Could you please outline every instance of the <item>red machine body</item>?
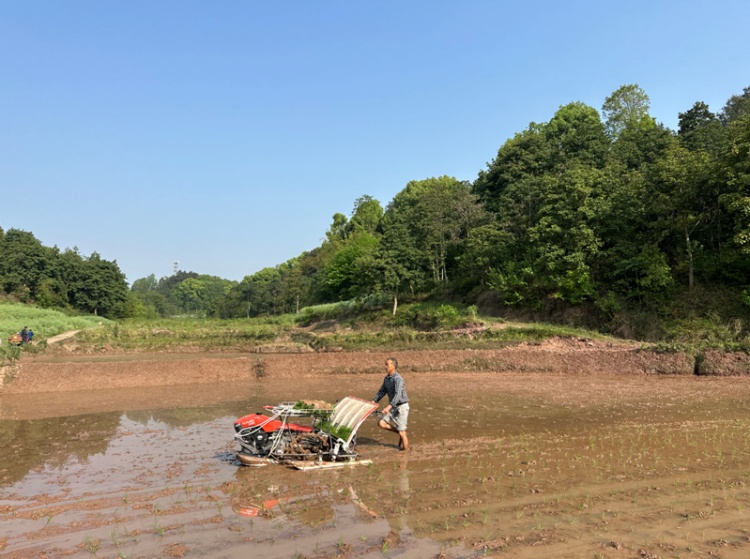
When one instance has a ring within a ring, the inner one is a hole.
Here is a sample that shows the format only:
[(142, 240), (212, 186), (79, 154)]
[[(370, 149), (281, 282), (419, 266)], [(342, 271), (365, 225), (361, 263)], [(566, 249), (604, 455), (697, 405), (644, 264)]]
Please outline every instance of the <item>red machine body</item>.
[(281, 421), (262, 414), (255, 413), (244, 416), (236, 420), (234, 424), (235, 431), (239, 432), (242, 429), (258, 426), (266, 433), (271, 433), (284, 427), (289, 430), (306, 433), (314, 432), (312, 426), (306, 426), (293, 423), (284, 423)]

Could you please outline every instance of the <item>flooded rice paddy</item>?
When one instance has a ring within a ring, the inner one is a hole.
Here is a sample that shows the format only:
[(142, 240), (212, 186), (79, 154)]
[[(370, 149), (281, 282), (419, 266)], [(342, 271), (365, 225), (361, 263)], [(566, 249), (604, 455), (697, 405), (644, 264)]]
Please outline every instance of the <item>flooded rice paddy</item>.
[(14, 558), (137, 558), (188, 557), (221, 558), (446, 557), (594, 558), (749, 557), (750, 548), (750, 380), (742, 378), (587, 376), (546, 374), (414, 373), (405, 376), (411, 400), (410, 453), (398, 452), (396, 437), (378, 429), (373, 418), (359, 430), (358, 451), (373, 464), (335, 470), (302, 472), (275, 465), (258, 468), (240, 467), (234, 458), (233, 419), (269, 404), (305, 398), (333, 401), (347, 395), (372, 398), (382, 377), (370, 374), (298, 379), (264, 379), (230, 384), (0, 396), (0, 556)]

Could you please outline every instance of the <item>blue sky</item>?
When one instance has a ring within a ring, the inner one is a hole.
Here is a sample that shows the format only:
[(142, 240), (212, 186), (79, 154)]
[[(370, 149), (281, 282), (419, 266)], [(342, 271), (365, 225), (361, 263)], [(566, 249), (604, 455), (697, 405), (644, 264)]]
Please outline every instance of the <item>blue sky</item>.
[(335, 212), (350, 215), (355, 199), (367, 193), (385, 205), (411, 180), (447, 175), (472, 182), (507, 139), (534, 122), (548, 121), (560, 105), (579, 100), (599, 109), (607, 96), (623, 84), (638, 83), (651, 98), (651, 115), (674, 130), (679, 114), (701, 100), (718, 112), (729, 97), (750, 85), (750, 2), (742, 1), (464, 1), (191, 1), (5, 0), (0, 7), (0, 228), (31, 230), (44, 245), (71, 248), (117, 261), (129, 282), (153, 273), (158, 277), (171, 275), (175, 259), (182, 269), (235, 280), (319, 246)]

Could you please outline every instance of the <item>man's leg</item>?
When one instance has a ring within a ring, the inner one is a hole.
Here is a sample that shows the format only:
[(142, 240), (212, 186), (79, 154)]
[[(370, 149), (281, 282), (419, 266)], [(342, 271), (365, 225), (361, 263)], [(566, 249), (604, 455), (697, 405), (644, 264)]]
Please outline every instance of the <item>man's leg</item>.
[[(394, 427), (394, 426), (382, 419), (379, 422), (379, 427), (385, 430), (399, 434), (399, 441), (398, 446), (399, 450), (404, 450), (403, 442), (406, 437), (406, 431), (400, 431)], [(407, 439), (406, 448), (408, 448), (408, 439)]]
[(386, 421), (382, 419), (379, 422), (379, 427), (385, 430), (387, 430), (395, 433), (399, 433), (399, 431)]

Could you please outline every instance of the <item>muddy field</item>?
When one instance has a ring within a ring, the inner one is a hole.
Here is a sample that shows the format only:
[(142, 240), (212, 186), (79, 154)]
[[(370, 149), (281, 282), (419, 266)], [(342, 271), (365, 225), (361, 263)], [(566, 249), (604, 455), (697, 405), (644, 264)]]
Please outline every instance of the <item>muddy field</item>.
[(382, 379), (382, 354), (194, 356), (51, 358), (25, 362), (9, 375), (0, 400), (0, 557), (25, 558), (125, 558), (198, 557), (218, 558), (441, 557), (599, 558), (750, 557), (750, 377), (695, 377), (685, 356), (673, 355), (652, 363), (631, 351), (587, 346), (547, 348), (540, 355), (478, 352), (399, 352), (411, 402), (410, 453), (398, 452), (395, 439), (368, 420), (360, 430), (358, 449), (373, 465), (326, 471), (302, 472), (278, 466), (243, 468), (235, 462), (232, 420), (266, 404), (305, 397), (333, 401), (346, 395), (372, 398)]

